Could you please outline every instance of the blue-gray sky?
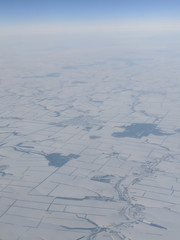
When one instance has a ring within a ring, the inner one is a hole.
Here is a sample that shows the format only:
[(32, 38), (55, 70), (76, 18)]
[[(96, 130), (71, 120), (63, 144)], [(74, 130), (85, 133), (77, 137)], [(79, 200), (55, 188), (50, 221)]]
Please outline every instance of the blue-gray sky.
[(0, 0), (0, 21), (9, 23), (34, 22), (52, 22), (91, 21), (119, 21), (124, 20), (163, 19), (180, 20), (180, 15), (179, 13), (180, 9), (180, 1), (174, 0), (115, 0), (48, 0)]
[(36, 26), (36, 25), (41, 24), (54, 26), (60, 24), (98, 24), (115, 24), (119, 23), (122, 24), (139, 22), (142, 23), (145, 21), (156, 23), (157, 22), (166, 22), (180, 23), (180, 0), (87, 0), (17, 0), (0, 0), (0, 26), (19, 26), (29, 24)]

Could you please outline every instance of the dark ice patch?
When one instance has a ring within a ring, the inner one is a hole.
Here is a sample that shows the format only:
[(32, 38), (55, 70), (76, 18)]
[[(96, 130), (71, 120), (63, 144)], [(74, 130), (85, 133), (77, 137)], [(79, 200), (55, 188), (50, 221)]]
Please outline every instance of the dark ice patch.
[(158, 228), (167, 230), (167, 228), (157, 224), (151, 223), (150, 222), (150, 226), (152, 226)]
[[(60, 127), (72, 126), (83, 127), (83, 130), (88, 131), (89, 131), (94, 127), (96, 127), (100, 125), (101, 123), (101, 121), (97, 120), (94, 116), (83, 114), (82, 114), (78, 116), (64, 121), (56, 122), (50, 122), (49, 125), (54, 125)], [(65, 110), (69, 109), (70, 108), (66, 108)]]
[(23, 143), (18, 143), (20, 144), (15, 145), (22, 148), (26, 148), (33, 149), (34, 147), (33, 146), (23, 145)]
[(98, 103), (103, 103), (105, 101), (100, 100), (96, 100), (90, 97), (87, 99), (91, 102)]
[(1, 176), (5, 176), (6, 175), (5, 170), (6, 170), (8, 166), (6, 165), (0, 165), (0, 174)]
[(23, 118), (15, 117), (11, 116), (13, 117), (0, 117), (0, 119), (7, 120), (23, 120)]
[(100, 126), (96, 129), (99, 130), (103, 129), (104, 126)]
[(55, 117), (58, 117), (62, 114), (61, 113), (57, 111), (53, 112), (55, 113)]
[(162, 131), (158, 128), (156, 124), (140, 123), (134, 123), (132, 124), (127, 126), (123, 126), (120, 128), (126, 129), (122, 132), (116, 132), (112, 133), (113, 138), (114, 137), (121, 138), (127, 137), (134, 138), (140, 138), (145, 136), (149, 136), (150, 134), (158, 136), (160, 136), (173, 135), (169, 133), (166, 133)]
[(98, 139), (102, 137), (98, 136), (91, 136), (88, 138), (93, 139)]
[(20, 133), (15, 131), (11, 133), (15, 136), (25, 136)]
[(9, 127), (9, 124), (6, 124), (8, 125), (0, 126), (0, 128), (5, 128)]
[(87, 127), (89, 126), (86, 127), (82, 130), (89, 131), (93, 128), (91, 127)]
[(111, 179), (115, 176), (111, 175), (106, 175), (102, 176), (93, 176), (91, 179), (91, 180), (100, 182), (109, 183), (111, 182)]
[(56, 78), (60, 76), (60, 73), (48, 73), (50, 74), (38, 75), (29, 76), (25, 76), (21, 77), (24, 79), (35, 78)]
[(76, 84), (86, 84), (86, 82), (82, 81), (74, 81), (71, 83)]
[(109, 197), (104, 196), (100, 196), (101, 195), (97, 196), (85, 196), (82, 198), (65, 197), (56, 197), (55, 199), (69, 200), (72, 201), (72, 200), (75, 201), (81, 201), (90, 200), (105, 201), (107, 202), (108, 201), (114, 202), (114, 199)]
[(64, 128), (68, 126), (60, 122), (56, 123), (52, 122), (48, 124), (51, 125)]
[(59, 77), (60, 75), (60, 73), (51, 73), (44, 76), (48, 77)]
[(72, 159), (76, 159), (81, 156), (73, 154), (70, 154), (66, 156), (63, 155), (59, 153), (51, 153), (53, 154), (49, 154), (45, 155), (45, 157), (49, 162), (49, 166), (52, 166), (59, 167), (59, 168), (66, 164), (66, 163)]
[[(2, 143), (1, 145), (0, 143), (0, 147), (4, 146), (6, 143)], [(1, 154), (0, 156), (2, 156)]]

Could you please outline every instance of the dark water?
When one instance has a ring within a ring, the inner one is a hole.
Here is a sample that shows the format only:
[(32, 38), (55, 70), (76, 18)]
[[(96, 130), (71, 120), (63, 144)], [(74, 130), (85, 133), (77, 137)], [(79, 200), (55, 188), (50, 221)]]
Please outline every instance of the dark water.
[(66, 164), (66, 163), (72, 159), (76, 159), (81, 156), (73, 154), (70, 154), (66, 156), (63, 155), (59, 153), (53, 153), (51, 154), (45, 155), (45, 157), (49, 162), (49, 166), (61, 167)]
[(158, 128), (156, 124), (142, 123), (133, 123), (133, 124), (126, 126), (120, 126), (125, 130), (122, 132), (115, 132), (111, 135), (114, 137), (121, 138), (127, 137), (134, 138), (140, 138), (145, 136), (149, 136), (150, 134), (158, 136), (171, 135), (170, 133), (166, 133), (162, 131)]

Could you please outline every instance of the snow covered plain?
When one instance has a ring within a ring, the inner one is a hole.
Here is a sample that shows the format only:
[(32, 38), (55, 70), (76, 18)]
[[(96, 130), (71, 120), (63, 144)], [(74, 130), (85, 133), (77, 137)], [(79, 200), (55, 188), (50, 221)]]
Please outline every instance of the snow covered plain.
[(114, 36), (101, 35), (87, 36), (11, 37), (1, 39), (0, 52), (0, 240), (34, 240), (51, 239), (55, 240), (64, 239), (70, 240), (91, 239), (103, 240), (107, 239), (118, 240), (122, 239), (133, 240), (179, 240), (180, 226), (180, 83), (180, 49), (178, 43), (180, 36), (175, 33), (171, 35), (161, 34), (126, 34)]

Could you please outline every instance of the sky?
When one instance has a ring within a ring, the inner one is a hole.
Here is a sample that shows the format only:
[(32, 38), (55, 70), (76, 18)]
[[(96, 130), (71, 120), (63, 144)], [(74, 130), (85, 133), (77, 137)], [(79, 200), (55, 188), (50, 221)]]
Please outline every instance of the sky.
[(124, 25), (137, 23), (142, 24), (145, 22), (151, 23), (152, 22), (154, 26), (158, 23), (164, 24), (179, 25), (180, 21), (180, 0), (87, 0), (16, 0), (0, 0), (0, 26), (10, 27), (30, 26), (30, 25), (35, 27), (44, 25), (45, 26), (52, 26), (50, 27), (61, 25), (74, 25), (72, 24), (81, 25), (99, 25), (117, 24)]

